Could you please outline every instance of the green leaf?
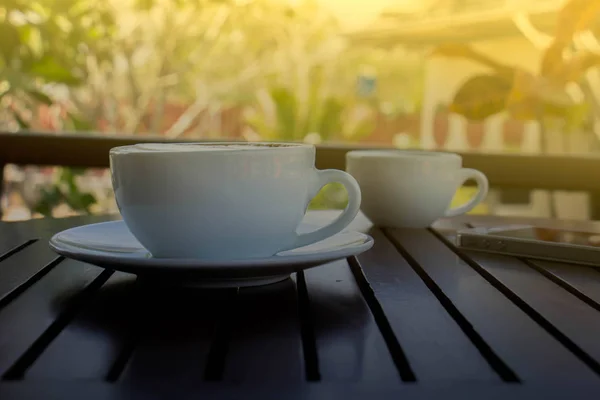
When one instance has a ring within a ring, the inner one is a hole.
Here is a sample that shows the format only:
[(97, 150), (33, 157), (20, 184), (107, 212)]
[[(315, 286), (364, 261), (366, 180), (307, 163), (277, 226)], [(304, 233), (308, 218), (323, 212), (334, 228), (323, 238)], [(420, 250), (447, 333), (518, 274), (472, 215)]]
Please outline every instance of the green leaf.
[(3, 97), (11, 92), (10, 88), (6, 89), (8, 90), (2, 91), (0, 93), (0, 101), (1, 101)]
[(48, 82), (62, 83), (68, 85), (77, 85), (83, 82), (68, 69), (58, 63), (56, 59), (47, 56), (37, 61), (31, 66), (29, 72), (33, 75), (42, 78)]
[(332, 183), (324, 186), (311, 201), (309, 204), (308, 209), (312, 210), (335, 209), (344, 209), (346, 206), (348, 201), (347, 197), (347, 193), (343, 185), (336, 183)]
[(66, 186), (69, 192), (69, 193), (78, 191), (78, 188), (75, 180), (75, 176), (76, 176), (73, 169), (71, 168), (62, 168), (60, 175), (59, 182)]
[(512, 87), (512, 82), (503, 75), (496, 74), (494, 75), (478, 75), (468, 79), (461, 87), (456, 94), (450, 106), (450, 111), (457, 113), (471, 120), (475, 120), (479, 121), (504, 110)]
[(328, 139), (335, 135), (340, 133), (342, 129), (342, 115), (344, 108), (344, 106), (341, 101), (331, 97), (326, 99), (326, 100), (322, 106), (323, 110), (321, 116), (318, 132), (323, 139)]
[(544, 117), (559, 118), (565, 123), (563, 130), (564, 133), (570, 133), (583, 125), (590, 116), (590, 105), (585, 103), (581, 103), (569, 105), (561, 105), (550, 103), (542, 103), (542, 114)]
[(90, 193), (82, 193), (78, 191), (68, 193), (65, 197), (65, 201), (69, 207), (75, 211), (84, 211), (89, 213), (89, 209), (92, 205), (96, 203), (96, 198)]
[(375, 129), (377, 124), (375, 118), (371, 117), (367, 117), (369, 118), (364, 118), (357, 121), (355, 123), (351, 128), (351, 130), (345, 133), (345, 138), (356, 141), (368, 137)]
[(73, 3), (67, 11), (67, 13), (71, 19), (78, 19), (84, 16), (88, 15), (94, 11), (94, 4), (89, 1), (78, 1)]
[(10, 60), (16, 53), (21, 44), (20, 35), (18, 29), (6, 20), (2, 21), (4, 22), (0, 22), (0, 53), (6, 60)]
[(84, 174), (86, 170), (83, 168), (62, 168), (59, 177), (58, 187), (64, 187), (67, 189), (62, 192), (64, 201), (73, 211), (83, 211), (89, 213), (90, 206), (96, 203), (96, 198), (90, 193), (83, 193), (78, 186), (75, 178)]
[(23, 4), (23, 0), (3, 0), (3, 6), (10, 10), (22, 10), (24, 6)]
[(446, 43), (435, 48), (430, 54), (432, 56), (438, 56), (469, 59), (474, 62), (479, 63), (492, 69), (499, 75), (507, 77), (513, 74), (514, 69), (510, 66), (498, 63), (491, 58), (473, 49), (470, 45), (461, 43)]
[(22, 118), (18, 111), (13, 111), (13, 116), (17, 122), (21, 130), (22, 129), (29, 129), (30, 125), (29, 123)]
[(277, 129), (279, 130), (279, 134), (282, 139), (289, 140), (294, 140), (295, 138), (297, 106), (297, 102), (293, 93), (288, 88), (279, 87), (271, 90), (271, 96), (275, 105), (277, 118)]
[[(303, 136), (313, 132), (317, 132), (321, 134), (323, 117), (327, 112), (323, 104), (323, 94), (324, 90), (323, 86), (323, 68), (319, 66), (314, 66), (309, 74), (308, 99), (305, 114), (301, 117), (305, 121), (299, 121), (300, 134)], [(329, 100), (328, 97), (325, 101)]]
[(67, 115), (69, 120), (73, 126), (74, 130), (82, 132), (90, 131), (94, 129), (94, 126), (88, 121), (74, 114), (69, 112)]
[(80, 203), (82, 207), (86, 210), (89, 210), (90, 207), (95, 204), (97, 200), (96, 199), (94, 195), (90, 193), (83, 193), (80, 198)]
[(42, 215), (45, 217), (51, 217), (52, 215), (52, 208), (49, 202), (43, 200), (38, 202), (38, 204), (33, 207), (33, 211)]
[(265, 119), (264, 114), (255, 113), (251, 113), (247, 112), (244, 118), (245, 122), (256, 132), (263, 138), (270, 139), (276, 138), (278, 132), (274, 131), (273, 127), (266, 123)]
[(27, 25), (22, 27), (21, 32), (21, 37), (22, 41), (26, 44), (31, 53), (36, 58), (40, 58), (43, 54), (44, 49), (43, 46), (43, 42), (40, 31), (38, 27), (34, 25)]
[(143, 11), (148, 11), (152, 9), (155, 5), (155, 0), (136, 0), (135, 2), (135, 6), (138, 10)]
[(33, 207), (33, 211), (41, 214), (45, 216), (52, 216), (52, 210), (62, 202), (64, 197), (57, 186), (54, 185), (47, 189), (41, 189), (41, 194), (40, 199), (37, 204)]
[(43, 104), (50, 105), (54, 104), (54, 101), (47, 95), (37, 90), (27, 90), (27, 93), (32, 97)]
[(84, 175), (86, 173), (87, 169), (88, 168), (76, 168), (74, 167), (69, 169), (73, 177), (80, 176)]

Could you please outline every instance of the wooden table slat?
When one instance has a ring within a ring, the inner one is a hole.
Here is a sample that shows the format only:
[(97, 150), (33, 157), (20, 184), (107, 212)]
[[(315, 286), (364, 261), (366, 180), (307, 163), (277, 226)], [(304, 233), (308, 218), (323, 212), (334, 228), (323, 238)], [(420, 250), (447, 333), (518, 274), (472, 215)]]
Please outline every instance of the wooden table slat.
[(490, 348), (523, 381), (556, 379), (581, 380), (597, 379), (589, 369), (527, 315), (472, 268), (463, 261), (432, 233), (425, 230), (390, 230), (390, 236), (408, 252), (439, 287), (453, 304), (468, 321), (470, 327), (476, 331)]
[(36, 242), (36, 239), (32, 239), (23, 241), (18, 238), (12, 237), (8, 237), (0, 236), (0, 262), (8, 258), (32, 244)]
[(209, 354), (216, 330), (217, 325), (221, 319), (227, 318), (229, 298), (233, 295), (230, 290), (219, 290), (199, 291), (192, 288), (160, 287), (145, 286), (143, 296), (138, 302), (145, 311), (141, 325), (139, 339), (120, 379), (122, 382), (139, 384), (151, 382), (157, 379), (166, 380), (180, 384), (202, 380), (206, 371)]
[(43, 241), (37, 241), (35, 242), (24, 242), (29, 244), (24, 246), (4, 260), (0, 261), (0, 308), (16, 297), (16, 295), (26, 289), (45, 273), (46, 273), (60, 260), (57, 254), (50, 250), (47, 243)]
[(314, 333), (316, 340), (319, 367), (322, 381), (345, 381), (382, 382), (401, 380), (380, 330), (357, 284), (346, 260), (327, 264), (321, 267), (307, 270), (304, 274), (314, 323)]
[[(526, 261), (526, 263), (548, 278), (584, 301), (589, 303), (589, 305), (598, 309), (600, 308), (600, 268), (565, 263), (531, 259)], [(572, 221), (563, 229), (580, 230), (596, 230), (600, 229), (597, 222), (583, 221)], [(479, 227), (492, 226), (497, 226), (503, 224), (497, 219), (476, 220), (470, 222), (470, 225)], [(558, 227), (556, 221), (551, 221), (545, 220), (539, 225), (550, 227)], [(505, 219), (504, 225), (509, 221), (516, 222), (519, 220), (513, 219)]]
[(93, 294), (92, 298), (81, 309), (26, 372), (25, 379), (59, 379), (63, 380), (80, 379), (89, 379), (104, 380), (125, 344), (127, 333), (128, 322), (131, 318), (132, 286), (135, 280), (135, 276), (119, 272), (115, 272), (103, 286)]
[(228, 348), (223, 376), (223, 380), (229, 382), (301, 382), (305, 380), (304, 371), (304, 361), (298, 305), (298, 297), (295, 283), (291, 278), (281, 282), (262, 287), (240, 288), (235, 310), (227, 317), (231, 319)]
[[(374, 248), (358, 256), (310, 269), (277, 284), (260, 287), (203, 290), (170, 286), (165, 280), (150, 281), (61, 258), (50, 251), (46, 242), (53, 233), (76, 225), (115, 219), (119, 216), (78, 217), (59, 220), (47, 219), (0, 225), (0, 323), (0, 399), (5, 400), (49, 399), (182, 398), (364, 399), (471, 398), (502, 399), (560, 398), (595, 399), (600, 391), (600, 272), (592, 268), (456, 250), (451, 241), (456, 230), (472, 220), (468, 215), (435, 223), (437, 231), (421, 229), (376, 229), (362, 216), (350, 228), (368, 232), (376, 239)], [(599, 224), (540, 220), (538, 225), (584, 230)], [(473, 217), (473, 224), (502, 224), (524, 222), (519, 219)], [(310, 212), (306, 219), (314, 223), (328, 223), (338, 212)]]
[(549, 274), (554, 276), (553, 280), (559, 284), (563, 282), (593, 302), (593, 307), (600, 308), (600, 269), (588, 266), (577, 265), (537, 260), (528, 260), (529, 263), (542, 269)]
[[(79, 305), (80, 299), (79, 297), (84, 289), (102, 273), (102, 269), (66, 259), (55, 267), (31, 287), (0, 311), (0, 374), (5, 374), (24, 354), (44, 333), (53, 334), (58, 332), (46, 332), (55, 322), (59, 316), (64, 316)], [(68, 303), (64, 301), (66, 297), (74, 300)], [(36, 258), (32, 258), (29, 262), (36, 262)]]
[(390, 325), (402, 346), (419, 381), (443, 380), (498, 381), (498, 377), (448, 313), (393, 245), (379, 229), (374, 229), (369, 232), (376, 241), (373, 249), (357, 257), (364, 273)]
[(513, 293), (530, 307), (534, 313), (537, 313), (559, 332), (554, 333), (555, 337), (567, 346), (575, 345), (571, 351), (580, 352), (579, 357), (585, 360), (600, 376), (600, 343), (597, 339), (600, 335), (600, 312), (592, 308), (553, 282), (543, 277), (536, 271), (518, 259), (511, 257), (473, 252), (465, 252), (464, 254), (479, 265)]

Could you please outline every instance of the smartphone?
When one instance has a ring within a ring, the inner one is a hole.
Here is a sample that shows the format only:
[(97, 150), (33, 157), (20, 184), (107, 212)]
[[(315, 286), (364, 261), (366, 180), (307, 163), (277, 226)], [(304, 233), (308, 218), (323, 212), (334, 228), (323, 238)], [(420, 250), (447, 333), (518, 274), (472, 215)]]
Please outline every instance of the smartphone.
[(525, 225), (513, 225), (501, 227), (485, 228), (481, 227), (457, 231), (457, 246), (463, 249), (539, 259), (580, 264), (600, 267), (600, 232), (593, 232), (571, 231)]

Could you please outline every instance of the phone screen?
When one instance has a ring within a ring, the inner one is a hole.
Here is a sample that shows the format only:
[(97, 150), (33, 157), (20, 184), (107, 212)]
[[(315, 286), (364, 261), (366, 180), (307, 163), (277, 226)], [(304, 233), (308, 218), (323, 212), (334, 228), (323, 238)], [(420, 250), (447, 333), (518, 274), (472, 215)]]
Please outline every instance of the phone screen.
[(503, 231), (489, 232), (489, 235), (541, 241), (557, 243), (580, 245), (589, 246), (600, 247), (600, 233), (569, 231), (546, 228), (530, 227), (532, 228), (527, 228)]

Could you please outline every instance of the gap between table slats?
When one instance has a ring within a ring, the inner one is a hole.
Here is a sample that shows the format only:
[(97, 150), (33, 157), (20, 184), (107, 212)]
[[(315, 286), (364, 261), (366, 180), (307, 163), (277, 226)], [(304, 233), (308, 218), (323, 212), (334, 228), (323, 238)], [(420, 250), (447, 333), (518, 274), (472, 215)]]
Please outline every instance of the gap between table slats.
[[(298, 275), (304, 276), (307, 289), (307, 296), (311, 306), (316, 349), (318, 356), (320, 373), (323, 381), (369, 382), (383, 384), (390, 384), (402, 381), (415, 381), (414, 376), (397, 342), (392, 343), (395, 339), (388, 336), (370, 301), (365, 297), (357, 278), (363, 280), (360, 267), (352, 269), (347, 260), (340, 260), (315, 268), (309, 269)], [(350, 264), (356, 262), (351, 257)]]
[(469, 321), (446, 294), (444, 291), (427, 272), (425, 268), (420, 265), (416, 258), (401, 244), (399, 239), (392, 234), (387, 238), (395, 243), (398, 250), (429, 289), (435, 296), (450, 315), (488, 363), (493, 370), (505, 381), (512, 382), (519, 382), (520, 380), (513, 370), (504, 362), (473, 327)]
[(460, 259), (447, 245), (446, 239), (440, 234), (423, 230), (398, 229), (385, 231), (405, 258), (412, 259), (411, 264), (439, 295), (440, 299), (456, 319), (459, 325), (502, 379), (506, 381), (526, 381), (550, 379), (568, 379), (578, 381), (595, 380), (596, 376), (543, 329), (517, 306), (501, 291)]
[(584, 302), (597, 311), (600, 311), (600, 270), (593, 267), (552, 262), (526, 259), (521, 260), (534, 269)]
[(307, 381), (321, 381), (321, 375), (319, 361), (319, 354), (317, 348), (317, 341), (315, 331), (314, 305), (310, 302), (304, 271), (299, 271), (296, 275), (296, 280), (298, 296), (298, 313), (300, 320), (300, 326), (302, 343), (302, 347), (304, 359), (304, 373)]
[[(358, 379), (386, 381), (415, 380), (408, 363), (396, 369), (393, 362), (398, 360), (397, 349), (391, 346), (394, 357), (390, 356), (390, 345), (379, 330), (379, 318), (372, 315), (371, 300), (363, 300), (361, 287), (364, 276), (358, 278), (361, 283), (356, 283), (357, 269), (350, 270), (347, 261), (341, 261), (334, 265), (328, 265), (298, 273), (297, 285), (291, 280), (264, 287), (241, 289), (228, 303), (220, 319), (210, 322), (214, 334), (203, 346), (204, 350), (200, 352), (181, 347), (164, 337), (154, 348), (142, 349), (155, 328), (146, 328), (132, 351), (126, 351), (123, 360), (131, 355), (131, 359), (120, 363), (111, 376), (111, 380), (125, 381), (156, 378), (161, 370), (174, 378), (167, 370), (173, 363), (164, 361), (159, 354), (171, 353), (169, 359), (183, 365), (182, 374), (188, 377), (188, 383), (201, 377), (213, 381), (246, 382), (321, 380), (320, 367), (325, 366), (323, 380)], [(334, 370), (342, 355), (335, 346), (345, 341), (356, 351), (363, 351), (362, 356), (352, 360), (347, 374), (342, 370)], [(159, 312), (154, 316), (153, 325), (160, 326), (165, 317)], [(150, 349), (138, 364), (135, 359)], [(155, 352), (159, 344), (163, 347), (160, 353)], [(326, 310), (336, 311), (336, 315), (327, 314)], [(176, 331), (179, 327), (166, 324)], [(365, 369), (363, 362), (372, 366)], [(181, 384), (186, 379), (175, 379)], [(194, 366), (185, 360), (194, 360)], [(382, 363), (382, 357), (390, 361)], [(215, 301), (206, 303), (219, 304)]]
[(301, 342), (295, 284), (290, 279), (278, 284), (253, 288), (205, 290), (179, 288), (163, 289), (159, 287), (146, 287), (147, 294), (164, 291), (162, 301), (151, 300), (143, 307), (153, 309), (154, 313), (139, 317), (134, 332), (108, 376), (108, 381), (147, 383), (159, 378), (168, 380), (170, 384), (193, 385), (202, 380), (238, 382), (285, 381), (303, 381)]
[(240, 288), (236, 310), (232, 316), (231, 330), (229, 337), (229, 348), (222, 379), (223, 381), (239, 383), (244, 382), (297, 382), (304, 381), (304, 363), (297, 291), (294, 280), (287, 279), (281, 282), (261, 287)]
[[(573, 319), (580, 321), (575, 325), (589, 328), (578, 313), (583, 312), (589, 318), (589, 322), (597, 326), (600, 321), (580, 306), (588, 307), (574, 297), (571, 301), (567, 292), (560, 293), (555, 290), (564, 290), (558, 286), (548, 286), (555, 285), (516, 257), (512, 257), (460, 250), (451, 241), (452, 237), (445, 237), (438, 232), (432, 231), (445, 246), (487, 281), (573, 355), (589, 368), (597, 376), (590, 378), (588, 373), (583, 375), (576, 373), (570, 380), (578, 379), (583, 380), (597, 379), (600, 372), (600, 365), (594, 357), (599, 354), (600, 348), (587, 334), (578, 333), (579, 329), (572, 325)], [(546, 362), (546, 368), (560, 368), (565, 373), (574, 374), (573, 370), (566, 368), (563, 361), (555, 360), (551, 353), (545, 352), (543, 358)], [(593, 349), (592, 355), (578, 343), (582, 341)], [(553, 303), (562, 305), (558, 310), (553, 307)], [(548, 313), (554, 321), (548, 318)], [(572, 333), (567, 335), (564, 331)]]
[[(132, 309), (135, 280), (135, 276), (120, 272), (115, 272), (110, 277), (98, 290), (94, 292), (89, 301), (81, 307), (79, 311), (50, 344), (26, 372), (25, 379), (96, 380), (100, 381), (105, 378), (124, 347), (131, 318), (138, 311)], [(73, 301), (67, 297), (66, 303)]]
[(7, 305), (41, 278), (59, 263), (61, 262), (62, 258), (52, 251), (42, 242), (35, 240), (29, 240), (7, 252), (0, 259), (0, 310)]
[(380, 229), (373, 228), (369, 233), (375, 240), (373, 249), (357, 256), (351, 264), (366, 298), (392, 350), (392, 354), (397, 354), (401, 364), (408, 365), (415, 379), (421, 382), (447, 380), (482, 381), (499, 381), (499, 378), (433, 293)]
[[(559, 262), (530, 259), (519, 257), (521, 261), (538, 272), (576, 297), (598, 311), (600, 311), (600, 268)], [(467, 223), (466, 225), (470, 227), (474, 227), (497, 226), (497, 223)]]
[(141, 288), (139, 295), (141, 299), (136, 300), (139, 316), (133, 323), (130, 349), (125, 349), (122, 358), (122, 376), (117, 365), (108, 379), (145, 384), (157, 379), (167, 380), (174, 384), (184, 384), (204, 379), (219, 378), (219, 368), (227, 353), (227, 333), (222, 324), (226, 323), (236, 303), (237, 289), (211, 290), (201, 290), (190, 288), (164, 287), (153, 285), (146, 285)]
[[(0, 355), (0, 373), (4, 379), (21, 379), (24, 373), (68, 323), (93, 292), (109, 277), (110, 273), (98, 268), (68, 260), (57, 263), (42, 277), (0, 311), (0, 341), (5, 346)], [(65, 303), (61, 302), (61, 296), (70, 296), (72, 301)], [(35, 254), (32, 254), (32, 260), (35, 260)]]
[[(381, 335), (389, 351), (401, 377), (407, 381), (411, 381), (412, 365), (418, 365), (418, 362), (414, 362), (410, 360), (410, 354), (407, 356), (401, 347), (402, 337), (396, 337), (397, 327), (390, 319), (385, 310), (389, 309), (391, 303), (386, 304), (382, 299), (381, 292), (372, 289), (375, 275), (368, 270), (369, 266), (368, 263), (361, 271), (361, 266), (368, 262), (368, 257), (362, 260), (360, 255), (357, 260), (351, 258), (352, 273), (359, 285), (352, 290), (359, 292), (365, 297), (360, 299), (369, 307), (370, 318), (374, 318), (378, 330), (376, 335)], [(234, 325), (223, 323), (219, 320), (214, 325), (213, 335), (205, 342), (208, 344), (205, 356), (209, 369), (219, 369), (218, 364), (222, 362), (222, 376), (217, 376), (217, 379), (231, 379), (234, 381), (242, 381), (249, 378), (245, 372), (240, 375), (240, 371), (248, 371), (245, 369), (236, 369), (235, 365), (242, 365), (238, 363), (242, 354), (259, 354), (258, 349), (267, 349), (259, 338), (258, 346), (256, 341), (250, 347), (240, 352), (239, 348), (249, 346), (243, 342), (243, 335), (238, 332), (231, 336)], [(310, 360), (311, 355), (307, 350), (305, 341), (310, 339), (310, 335), (303, 334), (302, 331), (308, 329), (312, 331), (315, 338), (314, 343), (308, 343), (308, 346), (315, 346), (319, 339), (319, 335), (314, 332), (315, 328), (314, 301), (310, 300), (311, 283), (305, 281), (305, 288), (300, 284), (298, 290), (294, 284), (286, 292), (298, 296), (298, 300), (287, 301), (283, 308), (277, 310), (270, 316), (281, 316), (281, 312), (286, 311), (286, 315), (289, 315), (287, 311), (294, 309), (294, 318), (285, 323), (285, 329), (290, 326), (295, 326), (292, 337), (294, 337), (291, 342), (281, 344), (283, 349), (296, 349), (298, 353), (293, 369), (300, 372), (297, 375), (306, 379), (307, 375), (301, 373), (303, 365), (307, 362), (307, 356), (309, 364), (315, 362)], [(44, 351), (47, 347), (51, 347), (56, 337), (60, 337), (61, 333), (70, 321), (79, 315), (73, 309), (59, 316), (54, 325), (47, 327), (47, 335), (41, 334), (42, 339), (37, 344), (33, 343), (30, 347), (27, 354), (22, 355), (23, 360), (16, 363), (8, 377), (12, 379), (18, 378), (25, 373), (31, 364), (35, 367), (35, 362), (37, 358), (44, 355)], [(119, 355), (107, 375), (109, 380), (115, 380), (120, 378), (124, 380), (130, 379), (130, 372), (136, 356), (136, 351), (139, 351), (145, 338), (152, 336), (149, 330), (142, 329), (143, 326), (150, 327), (152, 324), (158, 322), (150, 315), (142, 315), (148, 325), (138, 325), (139, 330), (133, 334), (126, 344), (122, 344)], [(253, 295), (249, 296), (250, 301), (243, 306), (247, 309), (243, 313), (250, 317), (257, 309), (254, 307), (259, 307), (263, 305), (267, 305), (280, 298), (279, 296), (265, 294), (263, 289), (270, 289), (269, 288), (257, 288), (251, 289), (262, 293), (255, 293), (258, 298), (252, 299)], [(88, 289), (85, 289), (88, 299), (96, 296), (99, 292), (97, 289), (103, 284), (102, 279), (108, 279), (110, 274), (104, 275), (100, 278), (98, 273), (93, 285), (89, 283)], [(257, 328), (250, 325), (254, 322), (246, 317), (239, 326), (235, 326), (236, 330), (241, 326), (243, 331), (246, 330), (257, 332)], [(28, 288), (41, 279), (41, 284), (44, 280), (40, 278), (43, 278), (53, 270), (54, 265), (46, 270), (42, 267), (38, 272), (44, 270), (43, 274), (34, 279), (31, 284), (27, 284)], [(258, 371), (254, 371), (250, 373), (259, 375), (250, 377), (253, 379), (261, 378), (262, 372)], [(140, 310), (154, 304), (150, 302), (146, 304), (138, 304)], [(163, 314), (167, 315), (172, 308), (165, 306), (163, 309)], [(414, 264), (404, 266), (413, 269), (412, 274), (420, 275), (414, 270)], [(201, 361), (200, 366), (195, 370), (201, 372), (205, 366)], [(266, 370), (275, 371), (278, 364), (276, 361), (271, 368)], [(332, 294), (335, 294), (335, 285), (330, 289), (324, 290), (324, 293), (330, 290)], [(239, 300), (237, 294), (234, 298), (234, 304), (239, 305)], [(303, 304), (310, 304), (309, 309), (303, 310)], [(81, 308), (90, 301), (79, 302)], [(35, 368), (31, 368), (32, 376), (37, 376), (37, 372), (33, 373)], [(35, 272), (34, 275), (29, 277), (25, 282), (36, 277)], [(318, 362), (320, 359), (317, 348), (316, 353)], [(76, 267), (82, 270), (83, 266), (82, 263)], [(34, 288), (32, 287), (27, 291), (22, 292), (28, 293)], [(429, 293), (428, 296), (432, 297), (436, 293)], [(148, 374), (149, 377), (156, 376), (155, 374)], [(315, 271), (326, 271), (324, 270), (315, 269)], [(310, 270), (305, 273), (309, 273), (315, 272)], [(376, 284), (382, 285), (381, 280)], [(221, 337), (225, 339), (214, 340)], [(349, 268), (346, 264), (343, 268)], [(327, 268), (327, 266), (319, 267), (320, 268)], [(268, 358), (263, 359), (269, 362)], [(414, 379), (418, 378), (418, 370), (417, 375)], [(55, 265), (60, 265), (58, 261)], [(190, 310), (192, 314), (195, 310)], [(427, 286), (424, 282), (423, 287)], [(306, 294), (307, 298), (302, 297)], [(17, 295), (15, 299), (20, 298)], [(351, 316), (350, 312), (347, 316)], [(367, 269), (366, 273), (363, 271)]]
[(525, 264), (514, 258), (509, 262), (505, 261), (500, 269), (496, 258), (483, 255), (465, 253), (464, 258), (474, 260), (482, 267), (481, 273), (486, 275), (487, 279), (507, 295), (510, 299), (597, 374), (600, 375), (600, 345), (597, 341), (600, 331), (600, 314), (578, 299), (566, 292), (562, 287), (546, 280), (530, 269)]
[(22, 250), (28, 246), (36, 242), (38, 240), (36, 239), (32, 239), (27, 241), (26, 241), (18, 245), (13, 246), (9, 249), (5, 249), (4, 253), (0, 254), (0, 263), (14, 254)]

